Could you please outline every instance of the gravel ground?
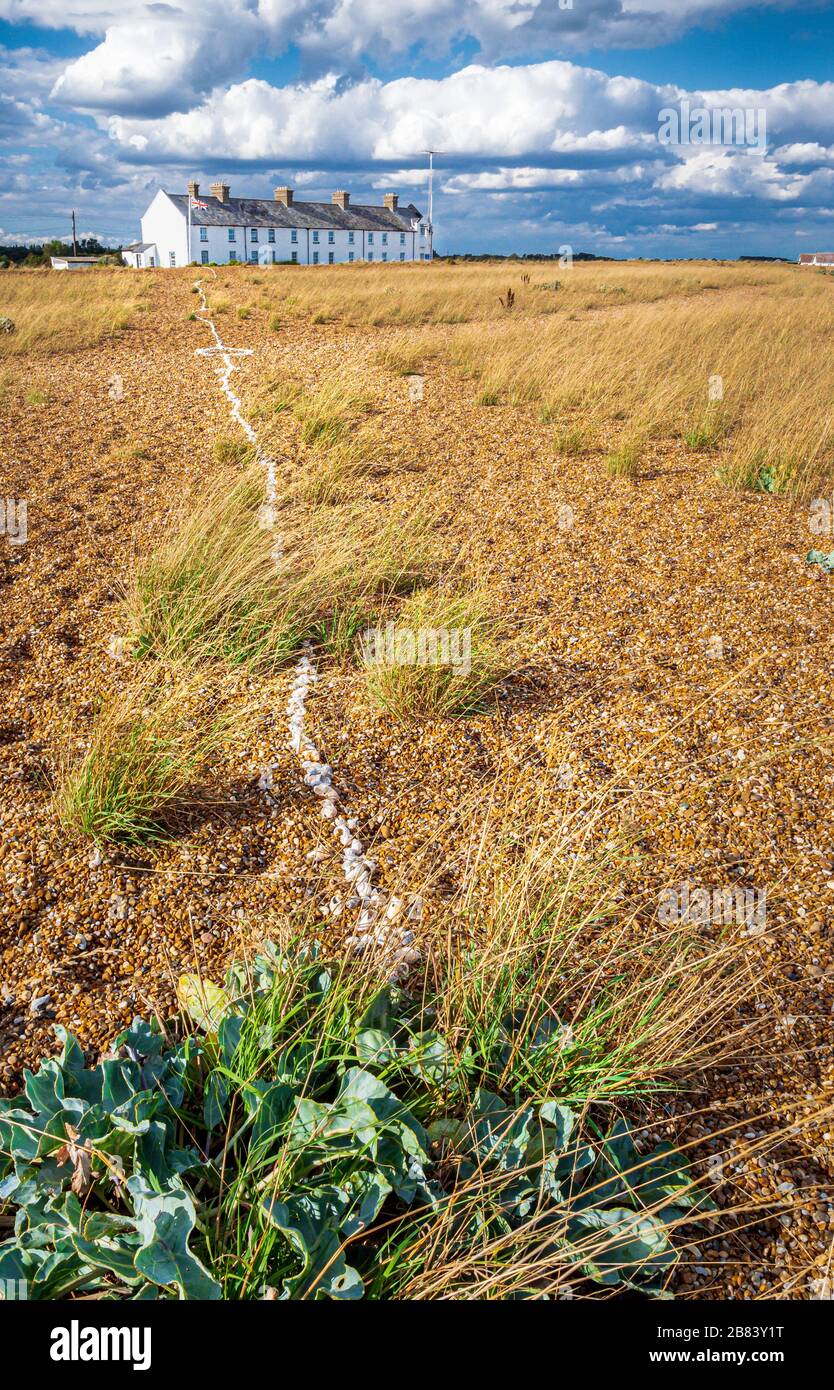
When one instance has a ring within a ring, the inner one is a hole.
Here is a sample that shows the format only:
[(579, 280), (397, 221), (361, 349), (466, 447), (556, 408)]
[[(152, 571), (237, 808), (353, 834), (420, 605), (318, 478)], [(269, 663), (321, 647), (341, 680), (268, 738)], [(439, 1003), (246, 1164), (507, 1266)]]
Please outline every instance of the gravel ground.
[[(655, 930), (659, 894), (669, 884), (767, 892), (766, 928), (746, 945), (764, 984), (748, 1004), (769, 1020), (765, 1056), (712, 1078), (699, 1121), (686, 1121), (683, 1137), (703, 1140), (716, 1124), (755, 1115), (739, 1142), (789, 1123), (803, 1130), (777, 1153), (724, 1165), (724, 1198), (779, 1204), (778, 1216), (731, 1239), (710, 1241), (683, 1274), (681, 1291), (720, 1297), (829, 1296), (834, 1208), (831, 1117), (807, 1121), (831, 1102), (834, 866), (831, 760), (832, 580), (803, 562), (811, 544), (807, 509), (781, 498), (729, 492), (714, 480), (714, 461), (679, 444), (659, 446), (636, 482), (607, 476), (603, 454), (561, 459), (534, 407), (476, 406), (476, 387), (428, 360), (422, 403), (410, 402), (407, 382), (372, 365), (387, 331), (297, 323), (275, 334), (257, 310), (250, 319), (223, 318), (224, 340), (256, 349), (233, 380), (246, 405), (268, 374), (288, 370), (308, 387), (344, 370), (380, 395), (376, 424), (398, 462), (361, 485), (368, 507), (435, 500), (448, 544), (490, 572), (522, 658), (492, 713), (463, 721), (400, 725), (370, 707), (358, 672), (328, 667), (308, 703), (309, 723), (361, 825), (376, 837), (382, 883), (398, 884), (399, 867), (420, 851), (433, 871), (435, 896), (450, 894), (461, 880), (462, 838), (448, 829), (510, 748), (532, 771), (556, 735), (562, 740), (570, 794), (605, 793), (643, 852), (639, 875), (646, 931)], [(29, 544), (0, 543), (0, 1093), (53, 1044), (52, 1022), (68, 1025), (89, 1049), (101, 1045), (135, 1012), (170, 1008), (175, 975), (197, 965), (213, 976), (274, 914), (306, 914), (340, 885), (337, 854), (306, 858), (325, 836), (285, 741), (283, 715), (292, 675), (238, 683), (241, 716), (215, 774), (219, 806), (155, 858), (97, 857), (55, 823), (50, 791), (65, 750), (83, 742), (97, 700), (118, 688), (124, 669), (107, 651), (119, 627), (118, 598), (136, 552), (173, 501), (206, 470), (217, 433), (229, 433), (228, 407), (206, 358), (207, 329), (190, 321), (192, 274), (154, 276), (151, 313), (107, 347), (13, 362), (0, 443), (1, 493), (28, 499)], [(282, 416), (281, 454), (292, 467), (300, 450), (294, 421)], [(260, 769), (278, 757), (271, 806), (257, 786)], [(25, 402), (33, 386), (50, 395), (44, 405)], [(122, 378), (123, 396), (113, 400), (113, 374)]]

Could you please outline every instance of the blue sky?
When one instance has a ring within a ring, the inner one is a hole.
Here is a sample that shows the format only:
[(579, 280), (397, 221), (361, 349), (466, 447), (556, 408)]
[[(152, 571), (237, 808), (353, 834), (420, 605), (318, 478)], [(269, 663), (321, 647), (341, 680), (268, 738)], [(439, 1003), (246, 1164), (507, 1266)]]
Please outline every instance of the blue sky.
[[(0, 0), (0, 138), (4, 176), (0, 186), (0, 243), (64, 235), (74, 207), (80, 231), (113, 243), (135, 239), (141, 214), (158, 186), (183, 190), (186, 179), (226, 176), (234, 191), (268, 197), (274, 184), (289, 182), (301, 198), (328, 198), (335, 187), (348, 187), (356, 201), (378, 201), (388, 187), (425, 208), (425, 146), (440, 147), (435, 184), (436, 248), (441, 251), (556, 251), (560, 246), (621, 256), (733, 256), (834, 249), (834, 5), (786, 0), (331, 0), (180, 0), (176, 3), (98, 0)], [(747, 134), (720, 124), (719, 110), (747, 113)], [(659, 139), (672, 111), (677, 114), (673, 141)]]

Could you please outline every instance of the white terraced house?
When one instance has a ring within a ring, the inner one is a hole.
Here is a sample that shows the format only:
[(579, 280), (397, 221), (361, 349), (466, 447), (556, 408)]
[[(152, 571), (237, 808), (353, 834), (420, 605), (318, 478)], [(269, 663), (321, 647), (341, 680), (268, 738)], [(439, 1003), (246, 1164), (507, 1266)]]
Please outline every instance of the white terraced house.
[(330, 203), (296, 202), (291, 187), (276, 188), (273, 200), (231, 197), (228, 183), (211, 184), (211, 195), (200, 195), (199, 184), (190, 181), (187, 194), (171, 194), (160, 189), (141, 220), (142, 239), (122, 252), (125, 263), (137, 268), (183, 266), (190, 263), (215, 264), (241, 261), (254, 264), (298, 263), (308, 265), (360, 262), (401, 262), (431, 259), (430, 230), (413, 204), (401, 208), (397, 193), (385, 193), (382, 206), (351, 205), (348, 191), (334, 192)]

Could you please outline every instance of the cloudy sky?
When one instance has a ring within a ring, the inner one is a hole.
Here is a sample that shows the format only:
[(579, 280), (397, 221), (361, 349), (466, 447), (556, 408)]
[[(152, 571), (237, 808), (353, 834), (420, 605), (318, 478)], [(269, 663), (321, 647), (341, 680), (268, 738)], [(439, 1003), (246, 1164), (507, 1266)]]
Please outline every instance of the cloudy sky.
[[(181, 0), (177, 3), (91, 0), (0, 0), (0, 243), (66, 235), (71, 207), (77, 210), (79, 231), (115, 244), (138, 236), (140, 216), (158, 186), (183, 192), (186, 179), (226, 176), (234, 193), (268, 197), (278, 182), (295, 186), (299, 197), (328, 199), (333, 188), (349, 188), (355, 201), (375, 201), (389, 188), (425, 208), (425, 147), (439, 149), (434, 193), (437, 250), (556, 251), (560, 246), (622, 256), (734, 256), (748, 252), (793, 256), (804, 250), (834, 250), (834, 3), (824, 0)], [(734, 139), (702, 111), (745, 109), (748, 137)]]

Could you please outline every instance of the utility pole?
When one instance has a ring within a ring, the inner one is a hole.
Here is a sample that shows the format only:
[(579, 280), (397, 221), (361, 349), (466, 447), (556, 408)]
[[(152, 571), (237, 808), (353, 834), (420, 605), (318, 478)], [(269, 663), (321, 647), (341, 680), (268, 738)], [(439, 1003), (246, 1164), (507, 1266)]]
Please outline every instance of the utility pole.
[(76, 219), (75, 210), (72, 210), (72, 234), (73, 256), (77, 256), (76, 223)]

